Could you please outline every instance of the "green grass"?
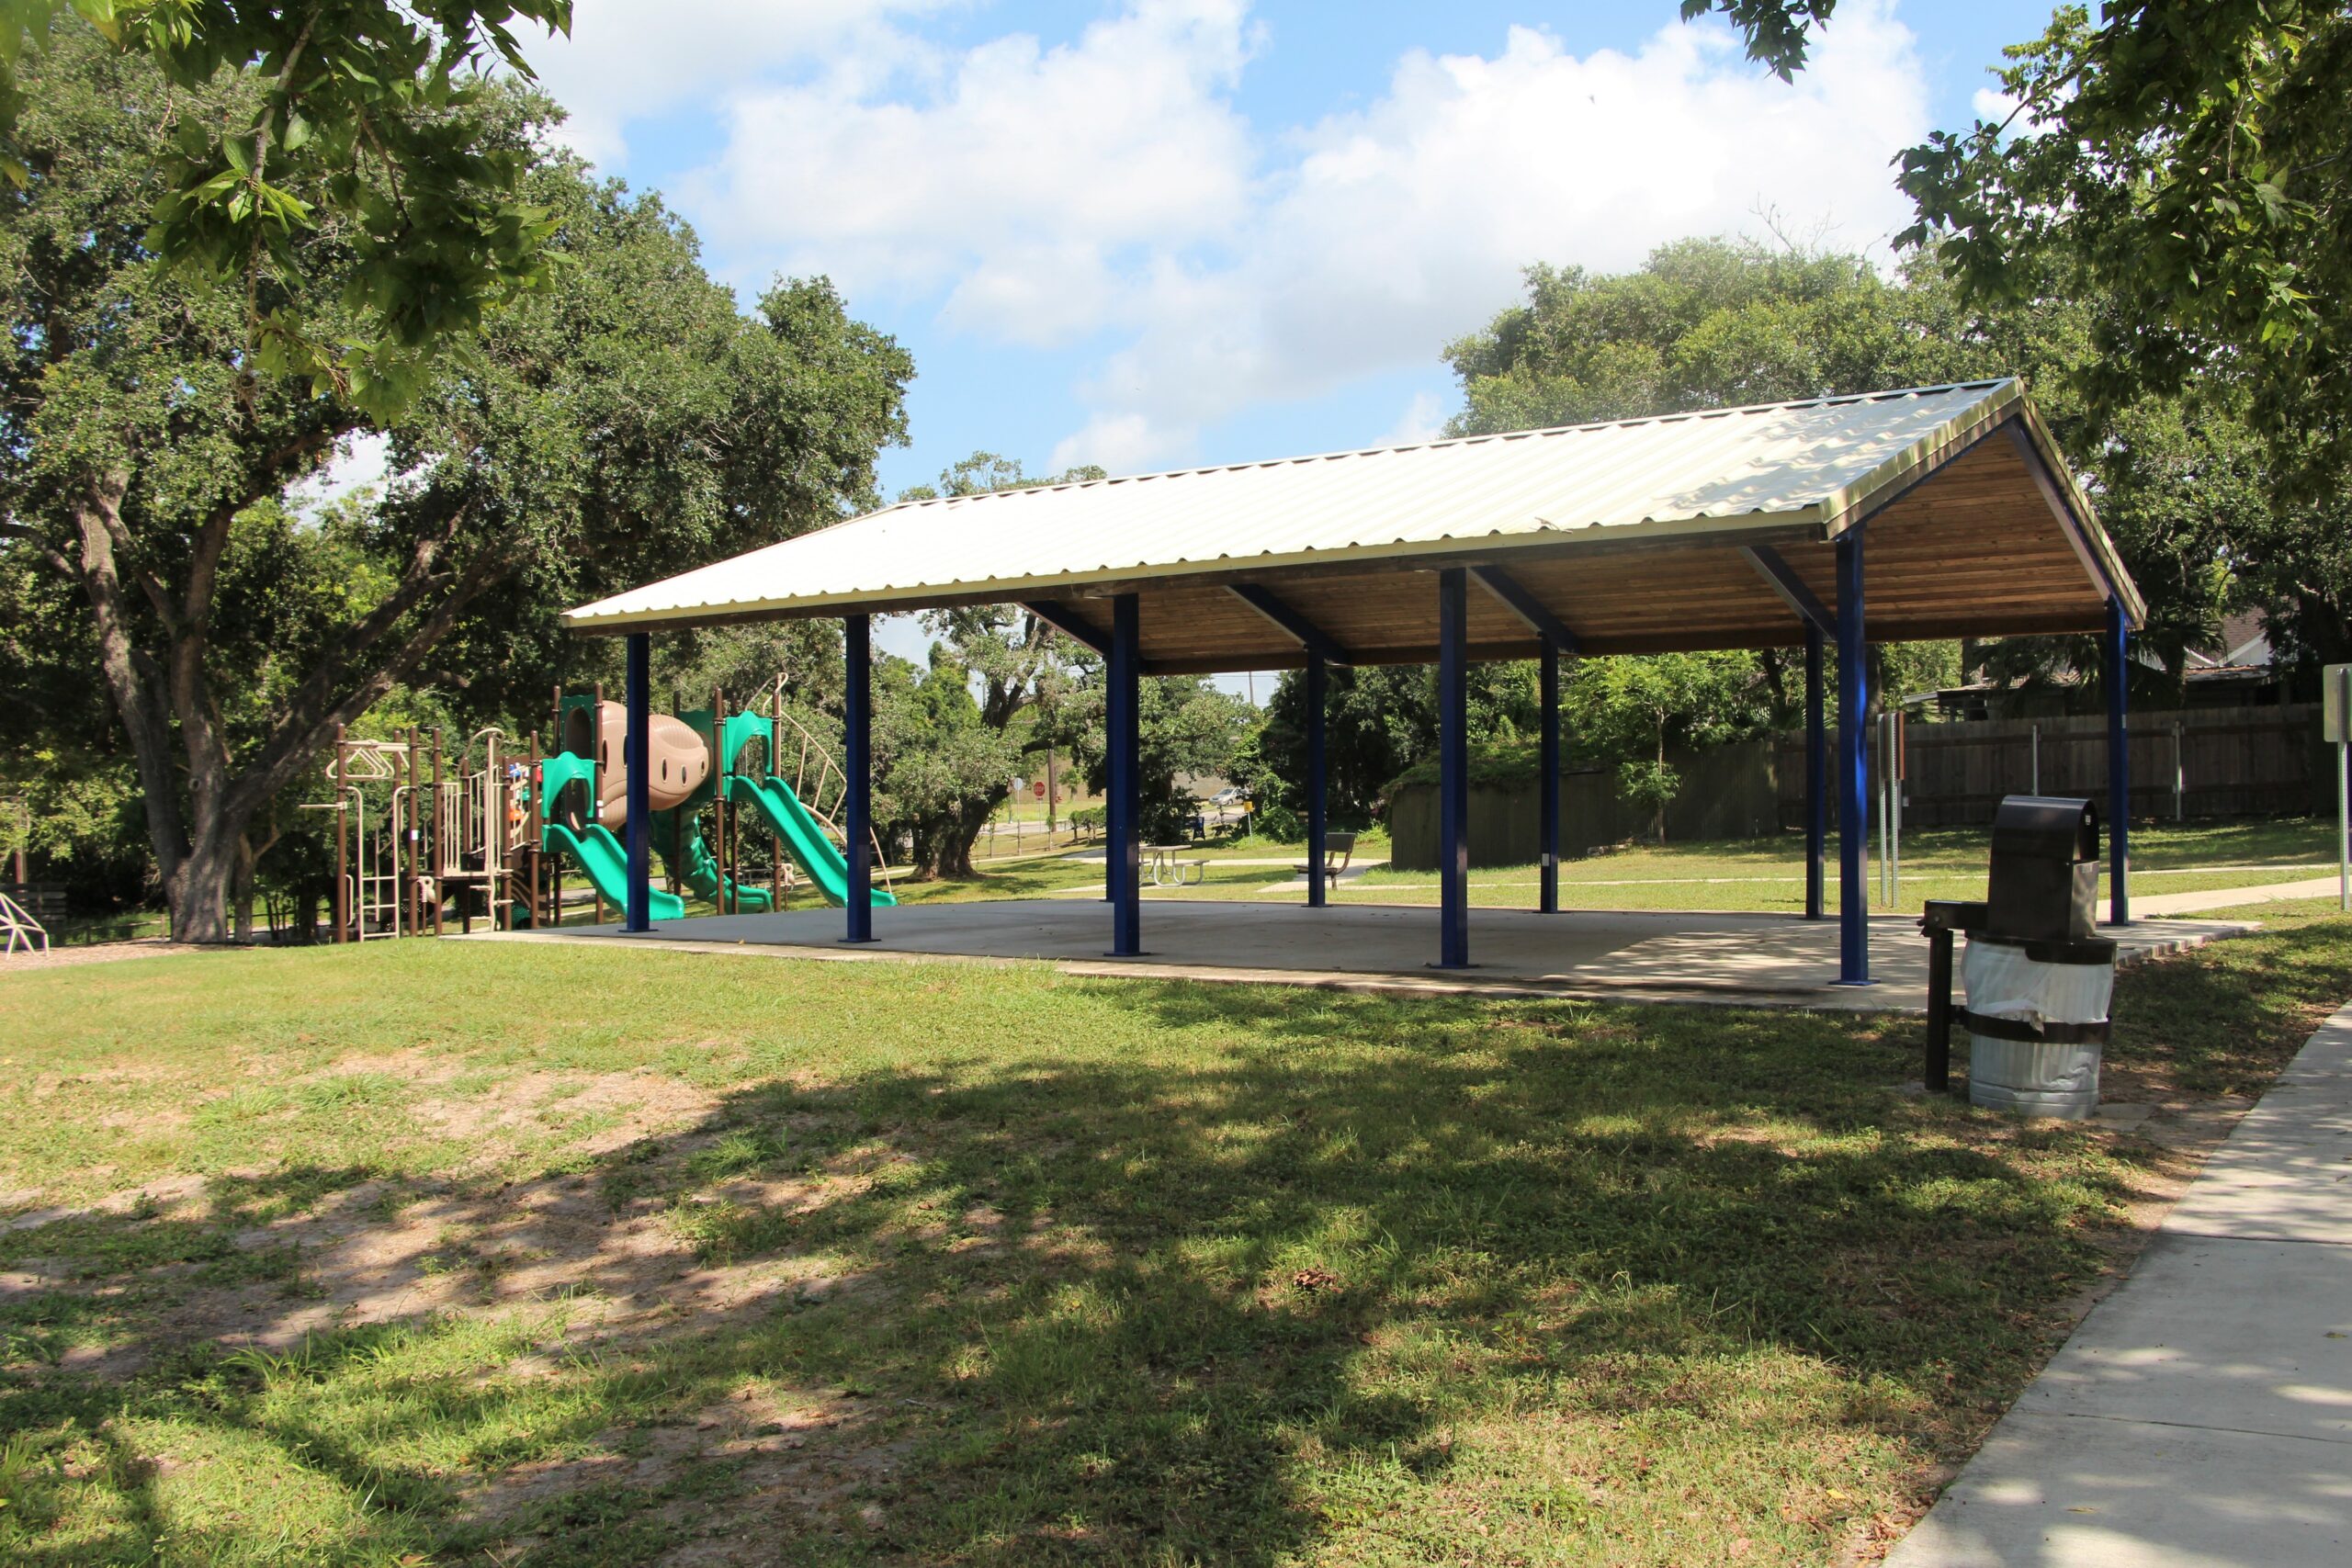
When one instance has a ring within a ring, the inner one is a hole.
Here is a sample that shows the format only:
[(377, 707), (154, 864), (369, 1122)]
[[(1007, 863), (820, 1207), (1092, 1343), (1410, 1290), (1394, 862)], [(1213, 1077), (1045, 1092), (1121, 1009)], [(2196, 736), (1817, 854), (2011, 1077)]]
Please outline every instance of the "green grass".
[[(178, 958), (0, 978), (0, 1560), (29, 1563), (629, 1563), (692, 1546), (717, 1561), (976, 1563), (1819, 1562), (1888, 1537), (2030, 1376), (2124, 1238), (2123, 1208), (2174, 1156), (2110, 1127), (2017, 1123), (1901, 1091), (1918, 1068), (1916, 1023), (1845, 1015), (1441, 998), (1068, 978), (1038, 967), (868, 964), (447, 942)], [(2121, 977), (2116, 1077), (2152, 1096), (2253, 1092), (2352, 987), (2352, 921), (2292, 920)]]

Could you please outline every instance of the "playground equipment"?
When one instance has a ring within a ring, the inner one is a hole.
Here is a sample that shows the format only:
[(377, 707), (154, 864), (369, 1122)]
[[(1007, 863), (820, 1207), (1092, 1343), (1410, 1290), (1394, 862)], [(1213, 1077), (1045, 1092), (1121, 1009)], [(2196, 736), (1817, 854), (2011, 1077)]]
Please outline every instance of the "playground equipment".
[[(664, 863), (671, 888), (654, 891), (650, 914), (659, 920), (683, 918), (685, 890), (711, 902), (720, 913), (762, 912), (783, 906), (803, 875), (833, 904), (846, 897), (847, 863), (837, 815), (847, 780), (826, 746), (786, 711), (780, 681), (768, 689), (767, 711), (729, 711), (724, 692), (715, 692), (709, 708), (649, 716), (650, 842)], [(615, 743), (626, 721), (622, 705), (606, 701), (599, 690), (586, 696), (558, 697), (559, 731), (564, 750), (540, 764), (539, 805), (543, 846), (586, 874), (600, 904), (626, 900), (626, 852), (616, 830), (625, 829), (629, 761)], [(754, 878), (762, 868), (745, 856), (744, 827), (747, 812), (753, 829), (766, 829), (764, 888)], [(787, 736), (796, 753), (789, 782), (779, 772)], [(897, 903), (887, 884), (870, 896), (876, 906)], [(877, 838), (871, 846), (874, 864), (884, 864)], [(702, 831), (706, 810), (712, 829), (707, 840)]]
[(6, 893), (0, 893), (0, 954), (12, 953), (21, 951), (46, 953), (49, 949), (49, 939), (45, 928)]
[[(339, 734), (328, 773), (331, 798), (305, 807), (335, 813), (335, 941), (440, 934), (453, 919), (469, 931), (477, 917), (502, 930), (560, 924), (567, 904), (585, 902), (598, 922), (626, 899), (628, 772), (623, 708), (594, 687), (583, 694), (553, 694), (553, 751), (542, 751), (537, 731), (518, 750), (501, 729), (482, 729), (453, 754), (437, 730), (365, 739)], [(838, 815), (847, 781), (828, 746), (786, 710), (780, 680), (763, 693), (764, 711), (730, 711), (719, 691), (707, 709), (650, 716), (648, 750), (650, 842), (670, 884), (652, 892), (653, 919), (682, 919), (690, 894), (726, 914), (781, 908), (804, 880), (837, 905), (846, 894), (847, 868)], [(896, 903), (887, 883), (871, 895), (875, 905)], [(567, 898), (567, 869), (587, 883)], [(884, 863), (876, 840), (872, 863)]]
[(480, 730), (455, 757), (446, 753), (441, 732), (409, 729), (403, 738), (360, 739), (339, 732), (328, 773), (331, 798), (304, 807), (335, 813), (334, 941), (441, 933), (453, 915), (469, 931), (477, 913), (501, 930), (528, 922), (539, 905), (539, 852), (525, 815), (531, 773), (507, 749), (507, 737), (496, 728)]

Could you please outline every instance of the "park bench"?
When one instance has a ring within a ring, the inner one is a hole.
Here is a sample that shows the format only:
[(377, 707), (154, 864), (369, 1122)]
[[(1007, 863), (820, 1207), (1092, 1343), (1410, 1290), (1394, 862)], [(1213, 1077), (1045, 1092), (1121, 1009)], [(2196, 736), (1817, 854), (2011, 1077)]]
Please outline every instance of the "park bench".
[[(1325, 836), (1324, 869), (1327, 880), (1335, 878), (1347, 870), (1351, 862), (1357, 834), (1350, 831), (1329, 831)], [(1298, 863), (1293, 867), (1297, 874), (1305, 876), (1312, 873), (1312, 863)]]

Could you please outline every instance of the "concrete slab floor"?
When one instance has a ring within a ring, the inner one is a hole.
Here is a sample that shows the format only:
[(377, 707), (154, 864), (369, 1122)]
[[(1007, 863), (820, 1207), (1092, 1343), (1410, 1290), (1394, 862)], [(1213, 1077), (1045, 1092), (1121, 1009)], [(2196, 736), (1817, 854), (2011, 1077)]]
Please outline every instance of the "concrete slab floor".
[[(1872, 919), (1872, 987), (1838, 987), (1838, 924), (1774, 914), (1665, 911), (1574, 911), (1547, 916), (1523, 910), (1473, 909), (1470, 919), (1471, 970), (1437, 971), (1437, 913), (1427, 908), (1352, 905), (1318, 910), (1252, 901), (1146, 900), (1142, 958), (1108, 958), (1109, 914), (1102, 903), (1045, 899), (910, 905), (875, 910), (876, 943), (853, 949), (842, 942), (842, 914), (828, 908), (664, 921), (651, 933), (626, 937), (616, 924), (489, 938), (738, 949), (823, 959), (912, 956), (1053, 962), (1069, 972), (1447, 993), (1536, 994), (1722, 1001), (1876, 1011), (1924, 1009), (1928, 948), (1910, 915)], [(2127, 962), (2253, 929), (2244, 922), (2142, 920), (2118, 932)]]

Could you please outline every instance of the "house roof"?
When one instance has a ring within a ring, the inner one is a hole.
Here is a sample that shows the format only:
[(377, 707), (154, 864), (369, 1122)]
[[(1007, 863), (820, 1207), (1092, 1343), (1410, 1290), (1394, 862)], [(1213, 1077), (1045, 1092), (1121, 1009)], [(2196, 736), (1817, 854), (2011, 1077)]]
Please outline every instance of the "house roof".
[[(1873, 637), (2083, 629), (2099, 624), (2110, 591), (2139, 618), (2138, 594), (2014, 379), (1722, 410), (905, 502), (568, 611), (566, 625), (593, 632), (1008, 601), (1032, 602), (1080, 637), (1106, 628), (1109, 594), (1141, 593), (1146, 667), (1170, 670), (1272, 668), (1303, 659), (1302, 623), (1360, 662), (1418, 660), (1434, 648), (1434, 594), (1415, 581), (1437, 566), (1474, 564), (1510, 573), (1539, 612), (1558, 617), (1589, 652), (1765, 645), (1801, 637), (1792, 604), (1835, 604), (1832, 542), (1870, 523), (1868, 611)], [(1482, 603), (1470, 631), (1477, 657), (1503, 657), (1535, 647), (1525, 605)], [(1776, 585), (1746, 551), (1762, 551), (1785, 570)]]

